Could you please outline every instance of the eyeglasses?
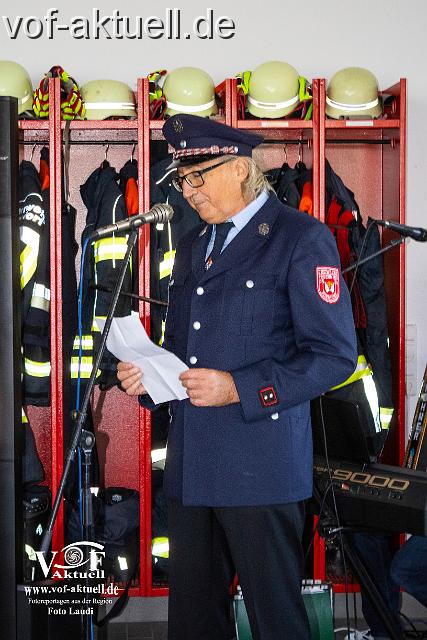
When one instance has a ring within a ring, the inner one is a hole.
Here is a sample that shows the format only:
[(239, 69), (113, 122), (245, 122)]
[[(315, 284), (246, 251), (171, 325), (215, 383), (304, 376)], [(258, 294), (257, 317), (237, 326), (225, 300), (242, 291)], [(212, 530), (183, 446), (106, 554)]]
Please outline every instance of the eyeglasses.
[(185, 181), (190, 187), (195, 188), (201, 187), (204, 183), (203, 175), (214, 169), (236, 159), (234, 158), (228, 158), (228, 159), (200, 170), (190, 172), (182, 176), (178, 176), (172, 179), (172, 183), (175, 188), (178, 192), (183, 192), (183, 181)]

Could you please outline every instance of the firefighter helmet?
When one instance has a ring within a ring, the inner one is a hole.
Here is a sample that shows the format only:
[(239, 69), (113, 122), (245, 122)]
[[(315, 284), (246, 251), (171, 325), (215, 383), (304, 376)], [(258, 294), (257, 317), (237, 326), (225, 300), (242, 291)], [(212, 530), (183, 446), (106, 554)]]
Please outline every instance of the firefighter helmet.
[(201, 69), (194, 67), (180, 67), (167, 74), (163, 86), (163, 93), (165, 97), (167, 106), (166, 105), (165, 115), (170, 116), (180, 113), (185, 113), (200, 116), (208, 117), (217, 113), (217, 107), (215, 97), (215, 90), (213, 81), (209, 74)]
[(382, 112), (382, 107), (381, 100), (378, 94), (378, 81), (372, 72), (364, 68), (356, 67), (348, 67), (341, 70), (334, 74), (327, 86), (326, 109), (326, 114), (330, 117), (335, 119), (344, 118), (350, 118), (354, 116), (370, 118), (376, 118), (380, 116)]
[(112, 80), (93, 80), (86, 83), (81, 89), (82, 96), (85, 102), (87, 119), (92, 120), (103, 120), (113, 116), (125, 118), (126, 117), (136, 117), (135, 99), (131, 88), (126, 84), (120, 81)]
[(254, 116), (260, 118), (280, 118), (285, 116), (292, 112), (297, 106), (299, 102), (299, 75), (295, 68), (287, 63), (279, 61), (273, 61), (264, 63), (259, 66), (252, 72), (249, 83), (249, 89), (247, 99), (247, 110)]
[(5, 96), (12, 96), (18, 98), (18, 115), (28, 110), (32, 109), (33, 90), (30, 78), (24, 67), (17, 63), (12, 61), (2, 61), (0, 63), (0, 95)]

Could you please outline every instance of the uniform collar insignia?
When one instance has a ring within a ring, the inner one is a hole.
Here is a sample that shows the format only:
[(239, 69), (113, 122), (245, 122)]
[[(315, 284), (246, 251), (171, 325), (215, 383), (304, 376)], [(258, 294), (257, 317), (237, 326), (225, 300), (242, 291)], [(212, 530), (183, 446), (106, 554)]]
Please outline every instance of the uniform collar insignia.
[(267, 236), (270, 232), (270, 225), (266, 223), (260, 223), (258, 227), (258, 231), (259, 235), (263, 236)]

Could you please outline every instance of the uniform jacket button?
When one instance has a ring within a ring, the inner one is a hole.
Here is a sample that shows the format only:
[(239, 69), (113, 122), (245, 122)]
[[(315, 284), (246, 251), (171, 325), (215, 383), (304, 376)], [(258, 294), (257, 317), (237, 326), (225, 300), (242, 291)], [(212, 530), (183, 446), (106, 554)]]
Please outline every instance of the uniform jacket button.
[(197, 363), (197, 357), (195, 356), (191, 356), (189, 360), (191, 365), (192, 363), (193, 365)]
[(197, 295), (199, 295), (200, 296), (204, 294), (204, 288), (202, 287), (198, 287), (196, 291)]
[(279, 413), (275, 413), (271, 415), (271, 419), (274, 420), (278, 420), (279, 418)]
[(195, 321), (193, 324), (193, 328), (196, 330), (199, 330), (201, 327), (201, 323), (199, 321)]
[(246, 282), (246, 286), (249, 288), (253, 288), (254, 286), (254, 282), (251, 280), (247, 280)]

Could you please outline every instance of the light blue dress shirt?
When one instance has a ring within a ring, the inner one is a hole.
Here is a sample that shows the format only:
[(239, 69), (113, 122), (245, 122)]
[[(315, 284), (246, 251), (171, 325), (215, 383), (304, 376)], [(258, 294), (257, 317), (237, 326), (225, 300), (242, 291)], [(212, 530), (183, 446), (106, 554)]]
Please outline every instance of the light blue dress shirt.
[[(234, 226), (230, 230), (224, 242), (221, 252), (222, 252), (244, 227), (266, 202), (269, 196), (268, 191), (264, 190), (259, 196), (252, 201), (243, 209), (231, 218), (228, 219), (227, 222), (233, 222)], [(207, 259), (212, 251), (215, 239), (216, 231), (216, 225), (213, 225), (211, 236), (207, 249), (205, 258)]]

